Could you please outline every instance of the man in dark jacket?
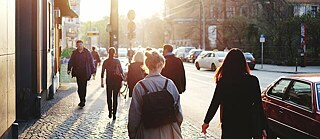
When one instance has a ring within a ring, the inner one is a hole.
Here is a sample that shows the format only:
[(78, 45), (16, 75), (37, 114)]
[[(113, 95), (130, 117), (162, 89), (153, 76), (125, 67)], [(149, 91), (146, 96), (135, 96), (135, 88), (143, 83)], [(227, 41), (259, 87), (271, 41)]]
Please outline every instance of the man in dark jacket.
[(176, 86), (180, 94), (184, 92), (186, 88), (186, 83), (185, 70), (182, 61), (178, 58), (172, 53), (173, 49), (172, 45), (168, 44), (165, 44), (163, 47), (163, 54), (166, 60), (165, 66), (162, 71), (161, 74), (166, 77), (172, 80)]
[(91, 75), (95, 73), (96, 69), (93, 62), (93, 58), (89, 50), (83, 46), (83, 42), (82, 40), (78, 40), (76, 43), (76, 45), (77, 49), (73, 51), (73, 52), (69, 61), (68, 66), (68, 75), (71, 72), (72, 77), (76, 77), (77, 81), (78, 89), (78, 94), (80, 99), (80, 103), (77, 105), (81, 107), (81, 108), (85, 106), (85, 99), (86, 95), (87, 81), (90, 80), (91, 76)]

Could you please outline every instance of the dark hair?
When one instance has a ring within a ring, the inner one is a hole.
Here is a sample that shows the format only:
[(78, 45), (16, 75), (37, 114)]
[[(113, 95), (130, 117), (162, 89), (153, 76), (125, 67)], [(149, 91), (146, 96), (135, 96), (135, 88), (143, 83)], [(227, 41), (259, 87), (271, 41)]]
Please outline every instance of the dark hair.
[(92, 49), (93, 50), (97, 49), (93, 46)]
[(78, 40), (77, 39), (76, 44), (79, 43), (83, 43), (83, 41), (82, 40)]
[(165, 44), (164, 46), (163, 44), (163, 50), (168, 50), (166, 51), (172, 52), (173, 50), (173, 46), (169, 44)]
[(241, 50), (237, 48), (232, 48), (228, 53), (221, 67), (220, 67), (216, 70), (215, 79), (217, 83), (220, 79), (227, 77), (231, 77), (232, 78), (237, 77), (244, 74), (250, 74), (250, 70), (247, 64), (244, 56), (242, 51)]
[(112, 56), (115, 54), (116, 50), (114, 47), (110, 47), (108, 50), (109, 55), (113, 55)]

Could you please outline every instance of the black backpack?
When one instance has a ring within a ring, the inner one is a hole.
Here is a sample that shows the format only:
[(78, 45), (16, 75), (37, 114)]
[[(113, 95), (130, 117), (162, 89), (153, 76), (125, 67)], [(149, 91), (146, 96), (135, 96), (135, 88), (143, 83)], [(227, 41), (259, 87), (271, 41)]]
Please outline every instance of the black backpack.
[(145, 92), (143, 96), (142, 97), (143, 101), (142, 110), (142, 124), (143, 122), (145, 128), (155, 128), (160, 127), (167, 124), (172, 123), (177, 121), (176, 114), (177, 110), (177, 106), (174, 105), (174, 99), (173, 97), (167, 90), (168, 79), (166, 79), (165, 85), (162, 91), (153, 92), (149, 92), (145, 85), (141, 82), (139, 82), (142, 86), (143, 87)]

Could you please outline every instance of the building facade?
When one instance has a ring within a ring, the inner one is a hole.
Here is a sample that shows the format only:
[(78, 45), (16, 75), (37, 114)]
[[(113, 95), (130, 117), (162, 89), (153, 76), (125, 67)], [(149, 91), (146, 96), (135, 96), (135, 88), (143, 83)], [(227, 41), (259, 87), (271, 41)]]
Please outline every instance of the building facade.
[(0, 138), (6, 137), (11, 138), (12, 130), (12, 126), (16, 118), (16, 86), (15, 71), (16, 69), (15, 64), (16, 60), (15, 43), (15, 11), (16, 5), (14, 0), (0, 0), (0, 18), (1, 16), (0, 25), (0, 62), (1, 66), (0, 71), (0, 123)]

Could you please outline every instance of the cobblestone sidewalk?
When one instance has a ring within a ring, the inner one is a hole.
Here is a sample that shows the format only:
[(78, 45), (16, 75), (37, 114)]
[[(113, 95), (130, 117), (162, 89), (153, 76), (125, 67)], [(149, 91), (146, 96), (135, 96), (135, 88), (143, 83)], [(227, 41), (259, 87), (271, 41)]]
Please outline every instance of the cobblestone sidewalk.
[[(88, 90), (86, 106), (82, 109), (77, 106), (79, 99), (76, 90), (76, 84), (63, 84), (55, 95), (55, 99), (50, 100), (48, 107), (51, 108), (44, 112), (41, 118), (33, 123), (28, 125), (33, 125), (26, 128), (19, 136), (19, 138), (58, 138), (56, 139), (65, 138), (104, 138), (109, 139), (113, 138), (120, 139), (128, 138), (127, 127), (128, 110), (130, 103), (130, 99), (125, 99), (121, 94), (118, 98), (118, 106), (117, 119), (113, 121), (114, 120), (108, 118), (108, 113), (106, 101), (105, 88), (100, 88), (99, 80), (88, 81)], [(182, 126), (182, 134), (185, 139), (204, 138), (214, 138), (210, 135), (205, 136), (200, 133), (201, 129), (184, 120)]]

